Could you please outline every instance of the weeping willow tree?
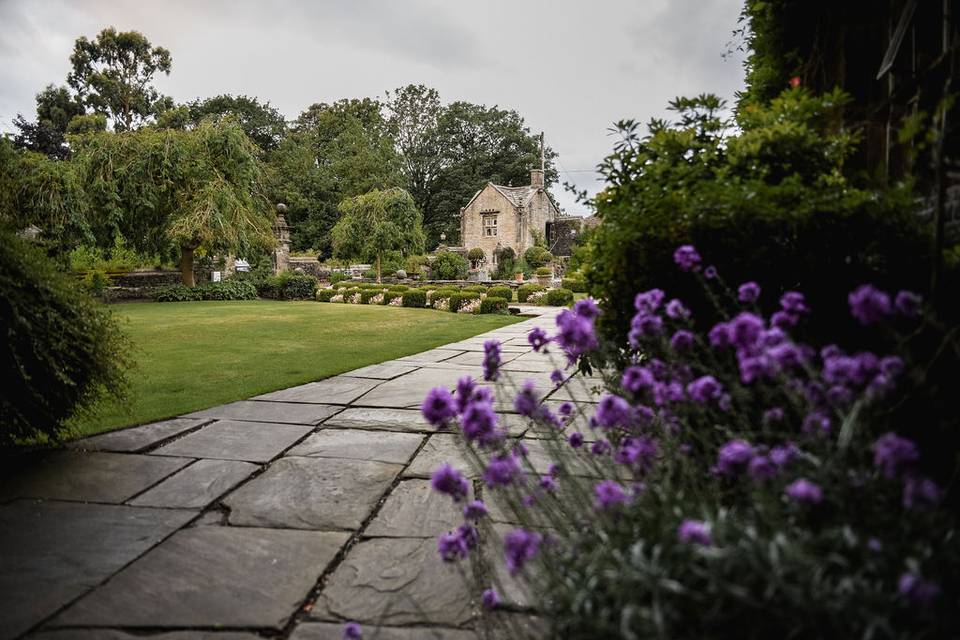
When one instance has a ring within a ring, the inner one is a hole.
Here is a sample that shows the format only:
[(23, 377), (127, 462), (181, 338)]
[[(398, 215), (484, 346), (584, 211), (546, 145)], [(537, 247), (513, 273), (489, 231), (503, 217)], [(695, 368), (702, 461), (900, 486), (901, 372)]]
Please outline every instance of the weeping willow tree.
[(339, 206), (342, 216), (331, 232), (335, 256), (343, 258), (356, 258), (375, 261), (378, 283), (381, 282), (381, 267), (383, 254), (388, 251), (400, 251), (405, 254), (422, 253), (425, 240), (422, 225), (422, 216), (409, 193), (399, 188), (393, 188), (382, 191), (375, 189), (365, 194), (343, 200)]
[(133, 248), (146, 253), (163, 253), (173, 246), (180, 251), (180, 268), (184, 284), (192, 287), (194, 257), (198, 251), (208, 254), (242, 254), (271, 247), (275, 241), (272, 231), (273, 214), (262, 192), (262, 168), (257, 156), (258, 150), (237, 124), (230, 122), (208, 122), (191, 131), (144, 129), (128, 132), (90, 134), (71, 139), (75, 149), (73, 162), (83, 184), (90, 228), (100, 244), (108, 244), (119, 233)]

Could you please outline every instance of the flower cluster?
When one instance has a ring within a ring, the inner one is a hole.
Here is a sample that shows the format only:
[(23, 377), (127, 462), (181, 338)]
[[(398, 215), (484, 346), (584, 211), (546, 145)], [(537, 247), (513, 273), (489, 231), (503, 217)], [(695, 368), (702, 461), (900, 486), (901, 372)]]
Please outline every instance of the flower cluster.
[(459, 308), (457, 312), (463, 314), (475, 314), (479, 312), (481, 305), (481, 299), (477, 299), (468, 301)]

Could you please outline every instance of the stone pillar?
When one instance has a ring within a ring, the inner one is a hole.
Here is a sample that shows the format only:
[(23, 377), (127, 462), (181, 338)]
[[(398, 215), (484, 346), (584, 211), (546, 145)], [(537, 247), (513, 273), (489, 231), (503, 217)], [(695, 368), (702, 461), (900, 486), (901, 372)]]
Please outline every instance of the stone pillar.
[(274, 252), (274, 275), (278, 274), (283, 271), (287, 270), (289, 265), (290, 246), (289, 227), (285, 220), (284, 213), (286, 210), (286, 204), (280, 203), (276, 206), (277, 214), (273, 229), (278, 243)]
[(544, 171), (541, 169), (532, 169), (530, 173), (531, 187), (538, 189), (544, 189)]

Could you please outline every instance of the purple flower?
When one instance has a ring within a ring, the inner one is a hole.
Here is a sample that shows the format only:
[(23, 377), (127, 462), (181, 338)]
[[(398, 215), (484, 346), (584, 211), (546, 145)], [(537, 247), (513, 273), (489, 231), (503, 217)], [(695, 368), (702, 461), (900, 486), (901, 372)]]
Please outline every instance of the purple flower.
[(744, 470), (755, 454), (753, 446), (748, 442), (743, 440), (735, 439), (728, 442), (722, 446), (718, 452), (717, 462), (715, 468), (717, 473), (728, 476), (737, 474)]
[(505, 486), (511, 484), (513, 481), (521, 472), (514, 455), (501, 454), (493, 457), (488, 463), (483, 473), (483, 478), (488, 487), (493, 488), (497, 486)]
[(425, 419), (432, 425), (439, 428), (443, 427), (447, 421), (455, 416), (456, 412), (453, 397), (448, 389), (444, 387), (435, 387), (428, 393), (421, 406), (421, 412)]
[(607, 453), (612, 449), (610, 444), (607, 440), (601, 439), (596, 440), (591, 447), (591, 454), (599, 456)]
[(690, 317), (691, 313), (683, 304), (679, 299), (671, 299), (666, 306), (666, 315), (670, 318), (676, 320), (682, 320)]
[(750, 355), (748, 351), (742, 350), (738, 352), (737, 357), (741, 380), (744, 384), (749, 384), (758, 379), (772, 375), (775, 368), (772, 359), (765, 355), (754, 356)]
[(527, 531), (521, 528), (517, 528), (504, 535), (504, 548), (506, 564), (511, 576), (522, 570), (523, 566), (537, 554), (543, 537), (538, 533)]
[(901, 596), (908, 600), (911, 604), (923, 606), (929, 605), (940, 593), (940, 588), (935, 582), (924, 580), (917, 572), (906, 572), (899, 577), (898, 586), (898, 590)]
[(568, 438), (568, 441), (571, 447), (575, 449), (579, 448), (583, 445), (584, 441), (583, 435), (579, 432), (572, 432)]
[(539, 486), (545, 490), (551, 492), (555, 491), (557, 487), (557, 483), (554, 477), (550, 475), (545, 475), (540, 478)]
[(877, 439), (873, 445), (874, 457), (874, 464), (881, 469), (882, 474), (887, 478), (894, 478), (901, 472), (919, 459), (919, 452), (914, 442), (908, 439), (900, 437), (894, 433), (888, 432)]
[(439, 536), (437, 540), (438, 552), (444, 562), (452, 562), (466, 557), (469, 551), (466, 542), (458, 532), (447, 532)]
[(626, 400), (619, 396), (609, 394), (605, 394), (598, 403), (595, 418), (598, 425), (605, 428), (612, 428), (618, 426), (628, 426), (630, 422), (630, 405)]
[(499, 368), (501, 364), (500, 355), (501, 348), (500, 343), (496, 340), (489, 340), (484, 343), (484, 358), (483, 363), (484, 379), (488, 381), (495, 381), (499, 376)]
[(941, 491), (938, 485), (932, 480), (925, 477), (912, 475), (907, 477), (904, 483), (902, 502), (903, 506), (910, 509), (915, 509), (932, 508), (940, 501), (941, 495)]
[(649, 471), (655, 461), (658, 451), (658, 446), (656, 441), (649, 437), (635, 437), (625, 438), (621, 443), (615, 457), (616, 462), (633, 467), (642, 472)]
[(573, 412), (574, 407), (572, 403), (567, 400), (559, 405), (558, 410), (561, 415), (565, 417), (569, 417)]
[(597, 318), (601, 312), (594, 299), (589, 297), (576, 301), (573, 308), (574, 313), (579, 316), (591, 320)]
[(686, 544), (698, 544), (704, 546), (710, 546), (712, 543), (711, 531), (709, 525), (702, 521), (690, 519), (684, 519), (678, 528), (677, 533), (679, 541)]
[(730, 337), (729, 328), (726, 323), (718, 323), (709, 331), (708, 338), (711, 345), (716, 348), (725, 347), (730, 345)]
[(848, 297), (851, 313), (863, 326), (878, 322), (891, 314), (891, 302), (888, 294), (866, 283), (851, 292)]
[(634, 307), (638, 313), (652, 314), (660, 307), (665, 297), (665, 293), (660, 289), (652, 289), (647, 291), (639, 293), (635, 296), (634, 303)]
[(651, 386), (654, 382), (654, 376), (647, 368), (634, 365), (625, 369), (621, 380), (621, 384), (624, 389), (632, 393), (637, 393), (643, 389)]
[(457, 411), (461, 412), (466, 408), (472, 397), (475, 389), (475, 382), (471, 376), (464, 376), (458, 380), (455, 392), (456, 407)]
[(738, 300), (743, 303), (753, 303), (757, 301), (761, 292), (761, 288), (756, 282), (750, 281), (740, 285), (738, 289)]
[(701, 262), (701, 258), (699, 254), (692, 245), (682, 245), (676, 249), (673, 255), (674, 261), (682, 271), (694, 271), (699, 270), (699, 266)]
[(920, 315), (922, 308), (922, 297), (914, 292), (904, 290), (897, 292), (894, 302), (894, 306), (899, 314), (907, 318), (915, 318)]
[(614, 511), (619, 509), (627, 502), (628, 497), (625, 491), (621, 485), (611, 480), (603, 480), (594, 486), (594, 505), (597, 510), (602, 511)]
[(718, 277), (718, 272), (715, 266), (711, 265), (704, 270), (704, 277), (709, 280), (714, 279)]
[(463, 510), (464, 519), (476, 521), (488, 514), (488, 510), (483, 502), (479, 500), (475, 500), (468, 503)]
[(792, 369), (801, 366), (805, 359), (803, 350), (795, 344), (788, 342), (783, 342), (767, 349), (765, 353), (769, 356), (772, 361), (776, 363), (779, 368), (783, 370)]
[(763, 425), (771, 425), (782, 421), (785, 416), (784, 410), (779, 407), (772, 407), (764, 412), (762, 418)]
[(670, 339), (671, 348), (678, 353), (686, 352), (692, 348), (694, 343), (694, 335), (692, 332), (685, 330), (677, 330)]
[(468, 442), (476, 441), (485, 446), (494, 444), (500, 440), (501, 435), (496, 429), (498, 417), (490, 403), (473, 401), (462, 414), (461, 427), (464, 435)]
[(747, 312), (741, 312), (728, 323), (728, 327), (730, 342), (736, 347), (740, 349), (749, 349), (755, 346), (764, 331), (764, 323), (762, 319), (753, 313)]
[(558, 387), (563, 383), (564, 379), (564, 375), (563, 371), (559, 369), (556, 369), (551, 373), (550, 378), (554, 385)]
[(699, 378), (688, 384), (686, 389), (691, 399), (701, 404), (705, 404), (712, 400), (717, 400), (723, 395), (723, 386), (712, 376), (707, 375)]
[(782, 469), (793, 461), (800, 452), (793, 443), (786, 443), (786, 444), (774, 447), (770, 450), (769, 457), (773, 464)]
[(799, 320), (799, 316), (785, 311), (778, 311), (771, 315), (770, 321), (771, 325), (782, 330), (786, 330), (795, 327)]
[(449, 495), (457, 502), (467, 496), (470, 487), (468, 482), (461, 472), (453, 468), (450, 464), (445, 462), (440, 465), (432, 474), (431, 479), (431, 485), (434, 491)]
[(481, 602), (484, 609), (490, 611), (496, 609), (500, 604), (501, 600), (497, 591), (493, 588), (489, 588), (484, 590), (481, 597)]
[(800, 503), (817, 504), (821, 502), (823, 498), (822, 490), (818, 484), (804, 478), (800, 478), (786, 487), (785, 494), (791, 499)]
[(876, 552), (882, 551), (883, 547), (882, 543), (877, 537), (872, 537), (867, 540), (866, 545), (869, 550)]
[(631, 344), (635, 346), (642, 337), (653, 337), (658, 335), (662, 332), (663, 326), (663, 321), (660, 316), (652, 314), (639, 313), (632, 318), (631, 323), (630, 338)]
[(520, 391), (516, 396), (514, 400), (514, 409), (521, 415), (528, 417), (536, 417), (539, 412), (540, 405), (538, 396), (535, 390), (535, 386), (533, 382), (529, 380), (525, 380)]
[(342, 637), (343, 640), (362, 640), (362, 630), (359, 623), (352, 621), (346, 623), (343, 628)]
[(578, 315), (568, 309), (561, 312), (556, 319), (558, 332), (554, 339), (564, 350), (568, 358), (572, 362), (582, 354), (599, 346), (594, 330), (593, 319)]
[(527, 338), (534, 351), (538, 352), (549, 343), (550, 339), (545, 331), (538, 327), (534, 327), (529, 333)]
[(780, 300), (780, 304), (783, 311), (789, 314), (796, 316), (809, 312), (809, 308), (805, 305), (805, 299), (803, 293), (792, 291), (788, 291), (781, 296)]
[(763, 481), (773, 478), (777, 472), (777, 467), (768, 456), (756, 456), (750, 460), (748, 467), (748, 473), (753, 480), (758, 481)]
[(824, 435), (829, 434), (832, 428), (832, 422), (829, 416), (822, 411), (813, 411), (804, 418), (801, 428), (804, 434), (813, 435)]

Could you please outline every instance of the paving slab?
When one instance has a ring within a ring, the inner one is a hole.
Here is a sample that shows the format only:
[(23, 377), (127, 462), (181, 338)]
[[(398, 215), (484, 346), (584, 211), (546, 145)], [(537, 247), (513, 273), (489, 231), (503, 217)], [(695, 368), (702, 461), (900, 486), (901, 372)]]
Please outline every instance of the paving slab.
[(424, 435), (417, 434), (382, 432), (357, 429), (338, 429), (326, 428), (318, 433), (313, 434), (288, 452), (287, 456), (295, 456), (365, 460), (401, 464), (406, 464), (423, 441)]
[(260, 463), (267, 462), (314, 429), (309, 426), (259, 423), (225, 420), (216, 422), (160, 448), (151, 453), (157, 456), (184, 456), (215, 459), (236, 460)]
[(366, 461), (300, 457), (285, 457), (275, 462), (261, 475), (232, 493), (223, 502), (230, 510), (229, 523), (236, 525), (302, 529), (339, 530), (359, 528), (401, 469), (401, 465)]
[(243, 400), (188, 414), (186, 417), (192, 417), (212, 419), (267, 422), (271, 423), (315, 425), (339, 411), (340, 407), (327, 405), (284, 402), (264, 402), (252, 400)]
[(424, 419), (419, 409), (403, 409), (350, 407), (325, 422), (324, 427), (352, 428), (373, 429), (395, 431), (410, 431), (432, 433), (436, 429)]
[(124, 506), (21, 500), (0, 507), (0, 608), (0, 639), (14, 638), (104, 580), (197, 515), (192, 511), (165, 509), (149, 509)]
[(208, 526), (182, 530), (116, 575), (113, 579), (80, 600), (54, 619), (52, 626), (80, 626), (165, 627), (282, 628), (299, 607), (326, 567), (349, 537), (345, 533), (315, 532)]
[(476, 377), (478, 372), (476, 367), (457, 367), (448, 369), (439, 369), (423, 368), (395, 379), (384, 382), (354, 402), (355, 405), (400, 408), (419, 407), (427, 393), (433, 388), (439, 386), (445, 386), (452, 389), (460, 377), (469, 375)]
[(405, 364), (389, 361), (384, 363), (367, 366), (343, 374), (344, 376), (385, 380), (391, 379), (411, 372), (417, 369), (416, 365)]
[(129, 503), (135, 506), (145, 506), (202, 509), (255, 472), (260, 466), (246, 462), (227, 460), (212, 460), (204, 459), (197, 461), (139, 496)]
[(208, 420), (197, 418), (176, 418), (168, 420), (124, 429), (71, 442), (67, 444), (68, 448), (76, 449), (124, 452), (139, 452), (165, 440), (200, 426)]
[(176, 631), (149, 635), (133, 634), (118, 630), (99, 628), (95, 629), (61, 629), (30, 635), (27, 640), (142, 640), (146, 637), (150, 640), (262, 640), (261, 636), (252, 633), (236, 632), (198, 631)]
[[(443, 364), (451, 364), (475, 368), (476, 375), (480, 375), (483, 362), (485, 357), (485, 353), (478, 351), (469, 351), (444, 361)], [(506, 352), (502, 351), (500, 356), (501, 362), (509, 362), (522, 355), (516, 352)]]
[(434, 362), (438, 362), (446, 360), (462, 353), (462, 351), (441, 347), (399, 358), (395, 362), (402, 363), (411, 363)]
[(341, 376), (331, 378), (285, 389), (257, 396), (253, 399), (281, 402), (310, 403), (319, 404), (348, 404), (379, 384), (380, 380)]
[(147, 455), (100, 452), (54, 451), (29, 458), (28, 464), (5, 479), (0, 489), (0, 500), (9, 500), (15, 498), (35, 498), (115, 503), (121, 503), (187, 465), (191, 461), (186, 458), (159, 458)]
[(435, 538), (441, 533), (455, 529), (463, 522), (462, 507), (464, 503), (454, 503), (449, 496), (442, 495), (433, 491), (428, 480), (413, 479), (400, 482), (393, 490), (376, 516), (363, 532), (366, 537), (414, 537)]
[(473, 610), (467, 580), (472, 580), (469, 562), (455, 566), (443, 562), (437, 553), (435, 539), (378, 538), (360, 542), (352, 548), (345, 559), (329, 578), (310, 617), (320, 619), (336, 618), (390, 626), (416, 624), (461, 627), (472, 619)]
[(447, 462), (468, 476), (475, 477), (479, 475), (473, 468), (461, 451), (458, 441), (459, 437), (452, 434), (439, 433), (431, 436), (425, 445), (402, 474), (403, 477), (414, 477), (429, 478), (433, 472), (440, 464)]
[[(363, 625), (363, 637), (373, 640), (481, 640), (475, 631), (437, 627), (390, 627)], [(297, 626), (291, 636), (291, 640), (342, 640), (344, 623), (306, 622)]]

